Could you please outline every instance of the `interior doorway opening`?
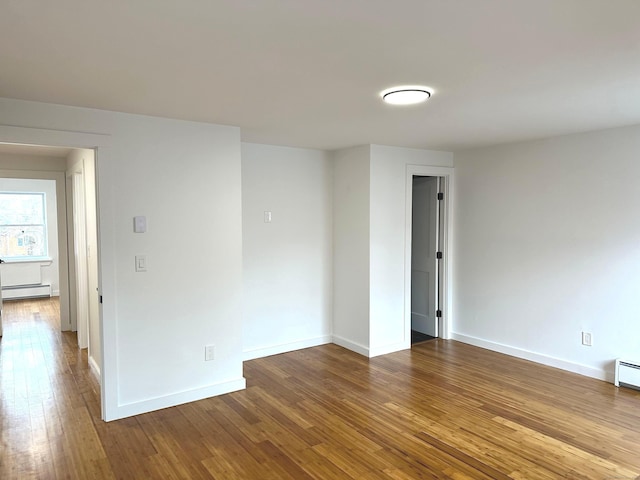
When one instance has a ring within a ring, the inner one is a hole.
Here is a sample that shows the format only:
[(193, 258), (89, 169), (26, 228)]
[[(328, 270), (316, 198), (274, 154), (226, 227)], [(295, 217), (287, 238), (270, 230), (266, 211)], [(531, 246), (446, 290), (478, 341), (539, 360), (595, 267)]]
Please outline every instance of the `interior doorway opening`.
[[(52, 193), (33, 186), (20, 187), (35, 193), (43, 190), (43, 203), (47, 206), (44, 238), (48, 240), (48, 251), (40, 258), (24, 260), (16, 259), (3, 272), (7, 281), (4, 286), (5, 293), (13, 293), (12, 298), (58, 297), (58, 324), (61, 331), (78, 331), (78, 347), (88, 349), (89, 364), (96, 377), (100, 380), (101, 348), (100, 311), (98, 301), (99, 296), (97, 216), (95, 150), (69, 147), (53, 147), (37, 145), (0, 143), (0, 177), (16, 182), (50, 182), (54, 185)], [(87, 304), (83, 318), (78, 318), (79, 305)], [(20, 297), (14, 295), (18, 290), (27, 292)], [(48, 223), (57, 218), (53, 229)], [(76, 179), (75, 186), (70, 185), (70, 179)], [(80, 237), (84, 240), (81, 244), (74, 240)], [(51, 278), (50, 270), (54, 270), (55, 278)], [(8, 268), (18, 269), (17, 273), (8, 270)], [(83, 286), (84, 291), (78, 291), (78, 286)], [(44, 287), (49, 287), (49, 291), (44, 294)], [(2, 190), (10, 190), (6, 185)], [(30, 224), (29, 229), (37, 228)]]
[[(66, 151), (84, 149), (93, 151), (96, 173), (95, 185), (96, 193), (96, 206), (97, 218), (100, 218), (99, 185), (101, 159), (108, 158), (108, 148), (111, 142), (111, 135), (79, 131), (0, 125), (0, 145), (18, 148), (29, 147), (33, 152), (53, 149)], [(92, 369), (93, 373), (98, 375), (98, 381), (100, 388), (100, 410), (103, 419), (112, 419), (118, 417), (116, 348), (111, 348), (115, 343), (115, 322), (104, 322), (105, 306), (99, 301), (99, 320), (96, 332), (98, 339), (98, 349), (96, 355), (99, 371)], [(60, 281), (61, 289), (60, 304), (61, 326), (63, 330), (71, 330), (69, 309), (70, 311), (68, 266), (71, 260), (66, 249), (60, 248), (61, 262)], [(62, 191), (57, 198), (65, 198), (66, 194), (65, 178), (66, 166), (61, 170), (52, 171), (49, 162), (35, 157), (29, 171), (35, 175), (53, 175), (61, 180), (55, 183)], [(97, 296), (99, 300), (103, 294), (104, 276), (108, 278), (109, 292), (113, 292), (113, 269), (102, 270), (103, 263), (100, 242), (95, 253), (99, 268), (98, 275), (99, 282)], [(59, 235), (67, 234), (66, 221), (67, 215), (66, 202), (58, 202)], [(112, 319), (115, 315), (113, 303), (106, 305), (106, 315)], [(27, 170), (22, 160), (7, 168), (19, 170)], [(66, 238), (64, 242), (60, 241), (59, 245), (66, 245)], [(62, 267), (62, 256), (66, 258)], [(40, 123), (48, 123), (44, 120)], [(62, 222), (63, 217), (65, 229)]]
[(441, 178), (434, 176), (412, 176), (412, 216), (411, 259), (411, 345), (439, 337), (439, 321), (442, 316), (441, 300), (440, 296), (441, 288), (440, 260), (442, 259), (441, 234), (442, 229), (441, 220), (443, 216), (441, 210), (442, 195), (441, 186)]
[(451, 335), (452, 309), (452, 277), (451, 272), (453, 244), (451, 215), (454, 186), (454, 167), (443, 167), (420, 165), (408, 165), (406, 179), (405, 290), (405, 340), (408, 349), (415, 344), (436, 338), (449, 339)]
[(66, 182), (67, 192), (68, 242), (70, 299), (72, 323), (72, 330), (77, 331), (78, 346), (82, 349), (87, 348), (90, 366), (96, 375), (100, 376), (100, 356), (101, 344), (100, 340), (98, 258), (97, 213), (95, 167), (95, 151), (88, 149), (73, 149), (67, 160)]

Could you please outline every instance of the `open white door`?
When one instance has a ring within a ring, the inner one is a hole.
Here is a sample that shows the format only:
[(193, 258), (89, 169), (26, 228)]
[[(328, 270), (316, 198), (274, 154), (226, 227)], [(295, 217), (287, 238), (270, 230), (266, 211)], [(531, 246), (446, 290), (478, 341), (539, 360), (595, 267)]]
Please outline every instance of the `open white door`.
[(411, 262), (411, 329), (433, 337), (438, 337), (438, 320), (436, 316), (438, 293), (438, 262), (436, 256), (438, 241), (438, 178), (415, 176), (413, 180), (412, 235)]
[(74, 236), (74, 252), (76, 275), (76, 307), (78, 347), (83, 349), (88, 347), (88, 322), (89, 314), (88, 291), (87, 250), (85, 204), (84, 185), (83, 173), (73, 173), (73, 214)]

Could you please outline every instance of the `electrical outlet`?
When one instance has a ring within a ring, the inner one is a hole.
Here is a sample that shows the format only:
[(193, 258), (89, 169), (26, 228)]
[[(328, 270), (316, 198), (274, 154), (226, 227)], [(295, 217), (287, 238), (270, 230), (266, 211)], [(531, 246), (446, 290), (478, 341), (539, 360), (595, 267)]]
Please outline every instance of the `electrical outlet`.
[(215, 346), (213, 345), (208, 345), (206, 346), (205, 347), (205, 361), (211, 361), (215, 359)]
[(592, 346), (592, 334), (589, 332), (582, 332), (582, 345), (587, 346)]

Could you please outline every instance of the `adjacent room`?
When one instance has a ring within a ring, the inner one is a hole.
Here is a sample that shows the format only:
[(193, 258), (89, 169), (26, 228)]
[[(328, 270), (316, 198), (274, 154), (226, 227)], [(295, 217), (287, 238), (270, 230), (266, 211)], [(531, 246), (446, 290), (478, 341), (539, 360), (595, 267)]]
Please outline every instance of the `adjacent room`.
[(7, 2), (0, 12), (0, 260), (0, 468), (0, 478), (360, 479), (463, 478), (640, 478), (640, 223), (635, 212), (640, 204), (640, 3), (635, 0), (423, 0), (229, 1), (63, 2)]

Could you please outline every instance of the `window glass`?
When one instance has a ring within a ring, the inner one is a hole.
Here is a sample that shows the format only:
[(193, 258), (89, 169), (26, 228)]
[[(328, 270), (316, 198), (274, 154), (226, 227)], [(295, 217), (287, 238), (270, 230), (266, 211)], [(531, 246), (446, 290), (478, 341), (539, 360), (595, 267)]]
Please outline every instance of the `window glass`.
[(45, 204), (45, 193), (32, 193), (0, 192), (0, 257), (42, 257), (47, 255)]

